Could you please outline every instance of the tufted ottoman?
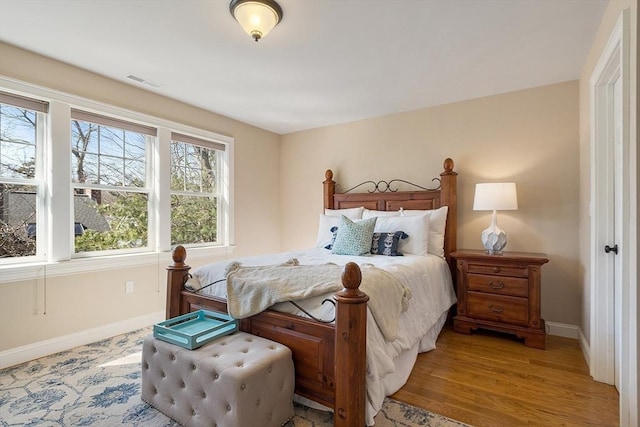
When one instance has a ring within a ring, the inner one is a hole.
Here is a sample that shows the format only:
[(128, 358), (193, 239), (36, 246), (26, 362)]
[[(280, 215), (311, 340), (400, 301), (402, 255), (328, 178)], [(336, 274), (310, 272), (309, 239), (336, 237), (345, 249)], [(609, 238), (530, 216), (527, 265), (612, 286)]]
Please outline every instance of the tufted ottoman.
[(218, 339), (198, 349), (190, 350), (156, 339), (151, 335), (146, 337), (143, 344), (142, 367), (142, 399), (184, 426), (231, 427), (258, 427), (281, 426), (293, 416), (294, 368), (290, 349), (278, 343), (242, 332), (238, 332)]

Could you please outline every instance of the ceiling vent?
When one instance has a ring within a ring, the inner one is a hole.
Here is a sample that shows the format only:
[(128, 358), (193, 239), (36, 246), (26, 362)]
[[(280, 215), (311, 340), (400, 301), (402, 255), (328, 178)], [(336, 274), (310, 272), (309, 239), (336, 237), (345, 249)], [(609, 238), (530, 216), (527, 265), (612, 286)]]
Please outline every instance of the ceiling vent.
[(163, 86), (162, 84), (159, 84), (143, 78), (132, 74), (128, 74), (127, 76), (126, 74), (126, 78), (142, 84), (144, 84), (155, 88), (159, 88)]

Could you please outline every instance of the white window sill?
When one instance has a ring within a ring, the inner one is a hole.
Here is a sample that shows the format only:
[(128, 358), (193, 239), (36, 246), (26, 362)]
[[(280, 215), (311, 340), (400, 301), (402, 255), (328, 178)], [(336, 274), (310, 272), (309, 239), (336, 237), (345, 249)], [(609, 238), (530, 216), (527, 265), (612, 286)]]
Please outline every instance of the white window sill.
[[(46, 277), (62, 276), (88, 272), (92, 272), (117, 268), (128, 268), (149, 265), (161, 265), (168, 266), (173, 263), (170, 250), (169, 252), (159, 252), (119, 255), (90, 258), (81, 258), (58, 262), (38, 262), (0, 266), (0, 283), (34, 280)], [(235, 246), (216, 246), (214, 247), (197, 247), (187, 248), (187, 265), (190, 259), (222, 257), (226, 258), (230, 256)]]

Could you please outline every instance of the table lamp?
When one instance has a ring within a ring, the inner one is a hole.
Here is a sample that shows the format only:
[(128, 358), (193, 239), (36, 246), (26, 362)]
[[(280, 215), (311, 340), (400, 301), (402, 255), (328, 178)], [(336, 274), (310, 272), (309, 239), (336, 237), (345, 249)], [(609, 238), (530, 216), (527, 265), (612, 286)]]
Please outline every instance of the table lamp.
[(482, 232), (481, 238), (483, 246), (489, 254), (501, 254), (503, 249), (506, 245), (507, 241), (506, 233), (497, 226), (497, 210), (518, 210), (517, 202), (516, 185), (512, 183), (480, 183), (476, 184), (473, 209), (479, 211), (493, 211), (492, 220), (490, 226)]

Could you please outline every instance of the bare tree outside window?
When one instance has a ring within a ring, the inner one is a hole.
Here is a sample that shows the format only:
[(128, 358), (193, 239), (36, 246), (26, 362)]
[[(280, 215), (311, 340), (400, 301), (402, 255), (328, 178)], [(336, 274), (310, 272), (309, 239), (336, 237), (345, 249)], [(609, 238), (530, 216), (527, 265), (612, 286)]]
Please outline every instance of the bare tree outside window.
[(37, 220), (37, 209), (36, 196), (38, 188), (35, 184), (35, 180), (37, 140), (37, 113), (26, 109), (0, 103), (0, 258), (32, 256), (36, 254), (36, 236), (32, 231), (35, 227)]

